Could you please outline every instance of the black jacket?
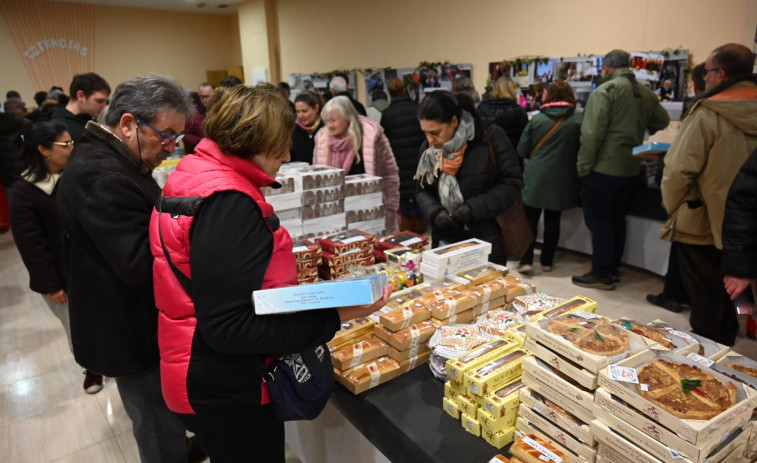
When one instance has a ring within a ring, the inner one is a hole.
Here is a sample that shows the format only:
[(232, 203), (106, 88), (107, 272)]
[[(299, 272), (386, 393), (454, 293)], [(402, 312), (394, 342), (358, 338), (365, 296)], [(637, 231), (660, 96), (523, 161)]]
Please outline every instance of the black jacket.
[(148, 168), (114, 135), (92, 122), (76, 145), (71, 159), (61, 177), (58, 188), (58, 206), (64, 234), (63, 250), (68, 290), (72, 338), (76, 362), (88, 369), (111, 377), (128, 376), (158, 366), (159, 360), (157, 341), (157, 311), (154, 301), (152, 270), (153, 259), (149, 245), (149, 224), (151, 212), (161, 191)]
[(49, 195), (33, 184), (24, 179), (19, 179), (14, 185), (12, 191), (12, 200), (10, 206), (10, 216), (14, 240), (30, 277), (29, 287), (34, 291), (43, 294), (54, 293), (64, 289), (61, 229), (55, 200), (55, 190)]
[(85, 127), (87, 122), (95, 120), (88, 114), (84, 113), (75, 115), (63, 107), (56, 106), (52, 108), (50, 115), (50, 122), (58, 123), (66, 127), (73, 140), (77, 141), (85, 132)]
[(480, 117), (487, 119), (491, 119), (500, 127), (505, 131), (513, 146), (517, 147), (522, 133), (528, 122), (528, 118), (524, 109), (513, 100), (506, 98), (495, 98), (482, 101), (477, 108)]
[(421, 130), (418, 118), (418, 104), (406, 95), (393, 98), (389, 107), (382, 112), (381, 125), (389, 141), (399, 169), (400, 183), (400, 197), (404, 200), (413, 198), (415, 194), (415, 182), (413, 178), (416, 172), (418, 161), (418, 150), (425, 140), (425, 136)]
[(296, 123), (293, 135), (293, 147), (290, 153), (291, 158), (291, 162), (307, 162), (308, 164), (312, 164), (315, 144), (315, 136), (325, 125), (322, 120), (317, 128), (311, 134)]
[(352, 103), (356, 110), (360, 115), (367, 116), (367, 113), (365, 108), (363, 104), (353, 97), (350, 93), (345, 91), (337, 94), (334, 96), (346, 96)]
[[(471, 238), (478, 238), (492, 243), (491, 262), (503, 264), (505, 260), (501, 242), (500, 229), (494, 217), (503, 212), (517, 200), (524, 185), (519, 164), (519, 159), (512, 145), (502, 129), (494, 125), (491, 130), (491, 140), (499, 172), (499, 178), (495, 178), (490, 158), (489, 147), (484, 135), (485, 131), (481, 130), (468, 145), (463, 162), (456, 176), (465, 203), (472, 209), (473, 223), (468, 226), (468, 230), (461, 227), (455, 230), (438, 230), (434, 227), (432, 235), (433, 248), (441, 241), (452, 243)], [(421, 187), (417, 182), (416, 198), (423, 216), (431, 223), (436, 215), (443, 209), (438, 196), (438, 181)], [(421, 152), (427, 148), (427, 142), (424, 142)]]
[(727, 196), (722, 234), (723, 243), (722, 270), (723, 274), (733, 276), (747, 278), (757, 278), (757, 149), (746, 160), (733, 182)]

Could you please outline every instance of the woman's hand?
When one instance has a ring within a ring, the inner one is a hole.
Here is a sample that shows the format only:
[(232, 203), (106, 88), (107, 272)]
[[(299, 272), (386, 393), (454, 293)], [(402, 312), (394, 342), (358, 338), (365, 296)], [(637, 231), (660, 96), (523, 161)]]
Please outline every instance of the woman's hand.
[(443, 230), (450, 230), (457, 229), (458, 225), (452, 218), (449, 213), (446, 209), (441, 209), (434, 218), (433, 222), (433, 226), (438, 229)]
[(461, 225), (465, 225), (470, 224), (473, 220), (472, 211), (469, 205), (463, 202), (451, 216), (452, 219), (457, 223)]
[(52, 302), (56, 304), (64, 304), (67, 302), (67, 298), (65, 290), (59, 290), (58, 292), (45, 294), (45, 298), (46, 297)]
[(340, 318), (342, 322), (356, 318), (365, 317), (375, 312), (385, 306), (392, 292), (392, 285), (390, 284), (384, 285), (382, 298), (370, 305), (350, 306), (337, 308)]

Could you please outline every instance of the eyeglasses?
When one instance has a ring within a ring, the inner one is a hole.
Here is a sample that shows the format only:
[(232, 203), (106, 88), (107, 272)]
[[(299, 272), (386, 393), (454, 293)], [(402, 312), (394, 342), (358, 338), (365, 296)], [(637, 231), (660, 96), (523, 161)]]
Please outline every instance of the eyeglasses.
[(138, 117), (137, 120), (139, 124), (144, 124), (153, 130), (161, 136), (160, 144), (164, 146), (172, 142), (179, 143), (183, 138), (185, 134), (184, 133), (178, 134), (165, 133), (159, 130), (150, 124)]
[(705, 69), (705, 75), (706, 75), (711, 72), (714, 72), (722, 70), (722, 68), (713, 68), (709, 69)]
[(66, 142), (53, 142), (52, 144), (56, 145), (61, 146), (67, 149), (72, 149), (74, 145), (75, 141), (73, 139)]

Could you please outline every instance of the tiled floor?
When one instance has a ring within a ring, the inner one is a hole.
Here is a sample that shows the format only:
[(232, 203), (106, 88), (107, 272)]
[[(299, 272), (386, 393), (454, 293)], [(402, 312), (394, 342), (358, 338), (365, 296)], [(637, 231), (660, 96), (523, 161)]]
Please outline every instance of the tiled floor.
[[(9, 233), (0, 234), (0, 360), (0, 462), (40, 462), (139, 462), (137, 448), (131, 432), (131, 424), (124, 411), (113, 380), (106, 379), (104, 391), (92, 396), (83, 393), (81, 368), (75, 364), (58, 321), (49, 311), (40, 296), (28, 290), (28, 276)], [(681, 328), (689, 328), (686, 314), (674, 314), (650, 305), (645, 301), (645, 293), (659, 293), (663, 285), (661, 277), (631, 268), (622, 268), (622, 282), (616, 290), (608, 292), (575, 287), (570, 282), (570, 275), (586, 272), (589, 258), (578, 254), (559, 252), (553, 273), (542, 274), (537, 265), (533, 276), (523, 278), (537, 285), (538, 289), (557, 296), (568, 297), (581, 294), (597, 300), (599, 313), (613, 317), (626, 315), (642, 322), (662, 318)], [(757, 342), (740, 337), (736, 350), (757, 359)], [(292, 455), (289, 462), (299, 461)]]

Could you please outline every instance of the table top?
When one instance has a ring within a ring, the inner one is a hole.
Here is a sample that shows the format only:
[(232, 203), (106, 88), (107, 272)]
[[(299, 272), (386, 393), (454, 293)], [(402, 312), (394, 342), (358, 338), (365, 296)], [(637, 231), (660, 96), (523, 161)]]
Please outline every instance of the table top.
[(340, 385), (336, 385), (330, 401), (370, 442), (390, 460), (394, 462), (406, 461), (436, 463), (448, 462), (461, 463), (486, 463), (497, 454), (508, 455), (507, 448), (497, 449), (480, 437), (473, 436), (462, 427), (460, 420), (456, 420), (443, 411), (444, 384), (433, 376), (427, 365), (423, 365), (395, 379), (356, 396)]

